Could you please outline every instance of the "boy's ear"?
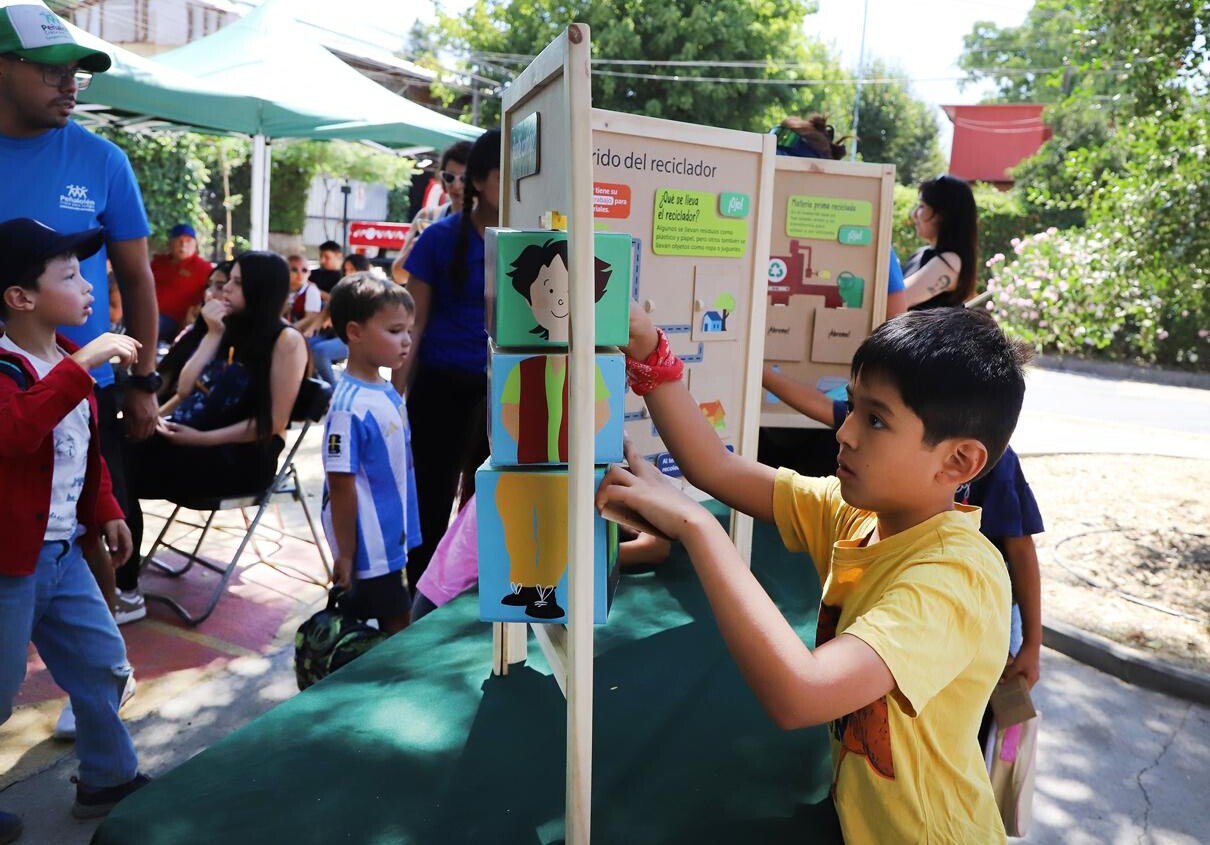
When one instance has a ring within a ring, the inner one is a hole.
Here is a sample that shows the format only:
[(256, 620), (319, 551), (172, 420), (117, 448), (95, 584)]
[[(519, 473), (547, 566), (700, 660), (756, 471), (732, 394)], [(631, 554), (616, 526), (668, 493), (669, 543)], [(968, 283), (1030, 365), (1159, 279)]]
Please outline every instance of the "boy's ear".
[(359, 341), (363, 332), (363, 326), (361, 323), (354, 321), (349, 321), (346, 325), (345, 330), (346, 336), (350, 342), (355, 341)]
[(956, 487), (970, 481), (981, 473), (987, 464), (989, 455), (986, 448), (982, 442), (973, 438), (955, 438), (947, 441), (947, 453), (939, 477), (947, 486), (952, 485)]
[(24, 312), (33, 310), (35, 299), (33, 295), (36, 291), (29, 290), (19, 285), (12, 285), (4, 290), (3, 299), (6, 309), (10, 312)]

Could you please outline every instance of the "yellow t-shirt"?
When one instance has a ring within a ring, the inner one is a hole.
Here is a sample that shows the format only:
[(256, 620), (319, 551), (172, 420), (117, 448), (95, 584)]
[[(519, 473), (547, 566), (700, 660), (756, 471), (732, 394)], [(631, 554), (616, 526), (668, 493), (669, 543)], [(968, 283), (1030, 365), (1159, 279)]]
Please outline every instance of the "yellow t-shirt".
[(860, 545), (876, 526), (875, 515), (844, 503), (837, 478), (806, 478), (784, 468), (777, 473), (774, 496), (775, 523), (788, 550), (809, 552), (823, 585), (816, 646), (844, 632), (860, 638), (878, 653), (893, 675), (897, 686), (889, 695), (831, 724), (834, 800), (847, 845), (870, 843), (1005, 843), (1006, 837), (976, 737), (985, 705), (1004, 668), (1008, 645), (1011, 592), (1006, 568), (996, 548), (979, 533), (980, 509), (961, 505), (869, 547)]

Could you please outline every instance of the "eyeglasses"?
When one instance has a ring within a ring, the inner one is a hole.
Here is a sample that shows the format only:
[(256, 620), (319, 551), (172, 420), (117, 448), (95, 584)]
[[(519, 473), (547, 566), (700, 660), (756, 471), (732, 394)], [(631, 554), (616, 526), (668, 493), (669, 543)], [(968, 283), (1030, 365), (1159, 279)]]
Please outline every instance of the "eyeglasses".
[(307, 274), (310, 270), (307, 268), (295, 267), (291, 267), (289, 271), (293, 274)]
[(440, 175), (442, 182), (446, 185), (451, 185), (456, 181), (462, 184), (465, 184), (465, 175), (461, 173), (455, 173), (448, 171), (441, 171)]
[(84, 90), (89, 87), (93, 77), (91, 72), (72, 67), (60, 65), (45, 65), (34, 62), (19, 56), (11, 56), (20, 62), (40, 68), (42, 81), (47, 85), (56, 88), (61, 88), (73, 79), (78, 90)]

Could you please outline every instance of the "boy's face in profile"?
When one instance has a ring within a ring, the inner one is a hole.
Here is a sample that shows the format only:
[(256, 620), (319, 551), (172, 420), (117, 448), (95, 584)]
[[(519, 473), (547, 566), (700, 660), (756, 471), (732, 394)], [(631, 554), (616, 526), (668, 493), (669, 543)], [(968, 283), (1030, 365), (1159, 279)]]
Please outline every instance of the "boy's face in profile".
[(924, 443), (924, 422), (903, 402), (899, 390), (889, 381), (881, 377), (865, 378), (858, 376), (849, 385), (849, 413), (836, 435), (840, 447), (837, 472), (844, 500), (851, 505), (883, 515), (907, 513), (931, 499), (947, 452), (943, 443), (931, 446)]
[[(36, 290), (21, 290), (27, 304), (33, 305), (19, 310), (36, 312), (37, 318), (48, 326), (70, 325), (75, 326), (82, 325), (92, 313), (92, 286), (80, 273), (79, 260), (74, 255), (58, 257), (50, 260), (36, 282)], [(14, 309), (9, 303), (10, 313)]]
[(359, 327), (351, 332), (347, 331), (351, 349), (356, 348), (370, 365), (380, 368), (385, 367), (393, 370), (401, 366), (409, 353), (411, 345), (411, 330), (415, 315), (402, 304), (389, 304), (377, 310), (365, 323), (350, 323), (348, 328)]
[(549, 341), (566, 342), (569, 337), (569, 287), (567, 267), (561, 258), (556, 257), (549, 265), (542, 267), (531, 285), (529, 298), (534, 318), (538, 324), (549, 332)]

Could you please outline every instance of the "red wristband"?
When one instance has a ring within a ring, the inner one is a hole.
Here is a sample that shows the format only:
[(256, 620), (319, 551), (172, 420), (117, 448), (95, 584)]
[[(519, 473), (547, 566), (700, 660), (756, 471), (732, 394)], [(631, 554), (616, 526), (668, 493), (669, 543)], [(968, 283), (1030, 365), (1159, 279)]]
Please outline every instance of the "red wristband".
[(654, 351), (642, 362), (628, 356), (626, 360), (626, 371), (628, 387), (638, 396), (642, 397), (664, 383), (680, 380), (683, 376), (684, 364), (671, 350), (666, 333), (661, 329), (657, 329), (658, 342)]

